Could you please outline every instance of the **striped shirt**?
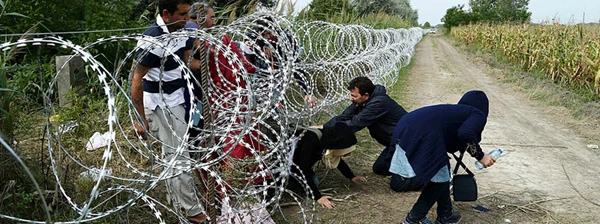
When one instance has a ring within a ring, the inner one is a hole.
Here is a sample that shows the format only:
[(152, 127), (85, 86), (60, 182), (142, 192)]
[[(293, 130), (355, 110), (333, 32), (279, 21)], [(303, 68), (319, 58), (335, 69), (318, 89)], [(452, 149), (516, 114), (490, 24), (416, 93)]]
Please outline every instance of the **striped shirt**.
[(184, 90), (186, 83), (182, 77), (182, 73), (185, 68), (178, 63), (175, 58), (179, 58), (183, 60), (183, 53), (187, 50), (191, 49), (193, 42), (188, 40), (188, 38), (183, 36), (179, 37), (172, 36), (161, 16), (158, 15), (155, 23), (143, 33), (144, 37), (137, 43), (138, 50), (135, 57), (138, 62), (143, 65), (149, 67), (147, 74), (143, 78), (143, 85), (144, 91), (143, 95), (144, 105), (146, 109), (154, 109), (158, 106), (162, 108), (167, 108), (179, 105), (185, 103), (184, 94)]

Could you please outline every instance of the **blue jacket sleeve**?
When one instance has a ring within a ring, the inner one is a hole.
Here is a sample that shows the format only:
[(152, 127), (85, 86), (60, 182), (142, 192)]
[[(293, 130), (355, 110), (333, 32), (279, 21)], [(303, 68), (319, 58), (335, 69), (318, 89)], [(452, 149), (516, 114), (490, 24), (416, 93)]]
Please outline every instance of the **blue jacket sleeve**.
[(372, 99), (374, 100), (370, 102), (360, 111), (349, 119), (344, 121), (352, 129), (354, 133), (372, 124), (378, 120), (385, 115), (387, 111), (383, 102), (378, 100)]
[(468, 151), (470, 155), (474, 157), (478, 160), (482, 159), (484, 154), (479, 144), (481, 140), (481, 134), (485, 126), (487, 120), (485, 115), (479, 111), (473, 111), (467, 118), (459, 128), (458, 132), (458, 136), (461, 141), (462, 142), (468, 145), (467, 151)]
[(362, 109), (357, 108), (356, 104), (352, 103), (341, 115), (335, 117), (326, 123), (324, 126), (332, 125), (339, 121), (346, 123), (347, 126), (351, 128), (354, 133), (372, 124), (378, 120), (382, 117), (386, 115), (387, 111), (385, 108), (384, 101), (373, 99), (365, 105)]
[(349, 166), (347, 164), (343, 159), (340, 159), (340, 161), (337, 167), (338, 170), (347, 178), (351, 180), (352, 178), (356, 177)]
[(334, 117), (327, 122), (322, 126), (327, 127), (331, 127), (335, 126), (335, 123), (339, 121), (345, 121), (351, 119), (354, 114), (356, 114), (357, 108), (356, 109), (356, 104), (353, 103), (345, 109), (340, 115)]

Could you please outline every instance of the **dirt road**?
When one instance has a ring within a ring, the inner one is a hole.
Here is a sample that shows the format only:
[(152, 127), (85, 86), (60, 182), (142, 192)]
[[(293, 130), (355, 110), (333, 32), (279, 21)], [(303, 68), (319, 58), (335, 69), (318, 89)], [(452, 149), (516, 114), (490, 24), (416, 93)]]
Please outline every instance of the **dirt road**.
[[(484, 90), (490, 99), (490, 113), (481, 144), (485, 152), (500, 147), (506, 152), (493, 167), (475, 172), (479, 188), (479, 201), (454, 203), (463, 216), (463, 223), (600, 223), (600, 180), (600, 149), (589, 149), (587, 144), (600, 144), (599, 130), (583, 121), (574, 120), (563, 107), (549, 106), (531, 99), (532, 90), (524, 90), (507, 81), (511, 77), (506, 76), (472, 56), (465, 55), (440, 35), (429, 35), (417, 46), (415, 63), (409, 76), (405, 95), (401, 96), (408, 111), (422, 106), (444, 103), (456, 103), (465, 91), (476, 89)], [(335, 170), (325, 173), (321, 167), (318, 173), (322, 178), (321, 188), (331, 188), (335, 198), (345, 199), (337, 202), (337, 208), (329, 210), (317, 207), (315, 223), (400, 223), (418, 197), (418, 193), (395, 193), (388, 189), (389, 178), (374, 176), (370, 166), (383, 147), (370, 140), (361, 140), (357, 152), (347, 160), (356, 174), (368, 176), (369, 182), (365, 184), (351, 184)], [(476, 205), (488, 207), (490, 212), (478, 212), (471, 208)], [(469, 157), (465, 162), (472, 168), (475, 160)], [(363, 133), (358, 139), (368, 139), (367, 133)], [(428, 217), (435, 220), (435, 213), (431, 212)], [(295, 211), (291, 208), (286, 213)]]
[[(592, 223), (600, 221), (600, 216), (597, 212), (600, 208), (600, 175), (599, 151), (595, 149), (588, 149), (587, 144), (598, 144), (598, 130), (580, 121), (575, 121), (564, 108), (547, 106), (529, 99), (528, 95), (510, 83), (502, 82), (503, 78), (486, 66), (460, 53), (442, 37), (434, 35), (426, 38), (417, 49), (415, 66), (411, 74), (408, 97), (417, 107), (437, 103), (455, 103), (466, 90), (479, 89), (486, 91), (490, 100), (490, 115), (482, 138), (482, 147), (486, 150), (501, 147), (507, 152), (494, 167), (477, 173), (481, 197), (487, 195), (500, 201), (491, 203), (490, 208), (501, 214), (516, 208), (507, 204), (528, 205), (520, 208), (514, 213), (532, 213), (543, 216), (546, 211), (555, 216), (557, 222), (578, 222)], [(512, 218), (513, 222), (535, 221), (522, 216)], [(502, 210), (497, 208), (503, 203), (507, 206)], [(591, 137), (595, 134), (596, 139), (581, 137), (586, 135)], [(552, 221), (551, 218), (538, 221)], [(468, 221), (478, 222), (465, 217)]]

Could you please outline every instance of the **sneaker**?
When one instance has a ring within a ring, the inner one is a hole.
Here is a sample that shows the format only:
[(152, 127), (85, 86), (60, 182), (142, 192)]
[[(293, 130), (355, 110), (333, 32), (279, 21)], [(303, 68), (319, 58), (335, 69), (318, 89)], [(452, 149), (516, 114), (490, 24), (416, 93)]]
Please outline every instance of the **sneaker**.
[(453, 211), (451, 215), (445, 218), (437, 217), (436, 222), (438, 224), (458, 224), (460, 221), (462, 217), (460, 213), (457, 211)]
[(423, 218), (419, 220), (414, 219), (411, 217), (410, 216), (410, 212), (402, 222), (402, 224), (434, 224), (434, 222), (433, 222), (426, 217)]
[(188, 216), (187, 218), (189, 222), (196, 224), (205, 223), (206, 219), (206, 216), (202, 213), (199, 214), (195, 216), (190, 217)]

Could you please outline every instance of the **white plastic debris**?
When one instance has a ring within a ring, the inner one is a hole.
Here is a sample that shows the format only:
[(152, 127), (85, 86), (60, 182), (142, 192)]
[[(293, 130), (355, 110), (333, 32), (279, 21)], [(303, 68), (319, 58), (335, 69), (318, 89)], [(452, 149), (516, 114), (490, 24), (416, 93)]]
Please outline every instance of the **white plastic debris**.
[(234, 208), (231, 207), (226, 203), (222, 206), (221, 211), (221, 216), (217, 217), (216, 224), (223, 224), (230, 223), (235, 224), (256, 223), (259, 219), (261, 224), (275, 224), (275, 221), (271, 218), (270, 214), (265, 207), (261, 205), (256, 203), (246, 202), (242, 202), (240, 206), (237, 206), (238, 213), (233, 212)]
[(511, 220), (509, 219), (504, 219), (505, 223), (511, 223)]
[(112, 170), (110, 169), (104, 169), (106, 170), (96, 168), (92, 168), (92, 169), (80, 173), (80, 177), (86, 179), (92, 180), (97, 182), (100, 177), (101, 172), (104, 172), (104, 176), (108, 175), (112, 175)]
[(103, 133), (105, 134), (100, 134), (99, 132), (95, 132), (89, 140), (86, 145), (86, 149), (89, 151), (94, 151), (102, 147), (108, 146), (111, 140), (111, 137), (109, 132)]
[(597, 149), (600, 147), (598, 145), (594, 144), (590, 144), (586, 146), (590, 149)]

